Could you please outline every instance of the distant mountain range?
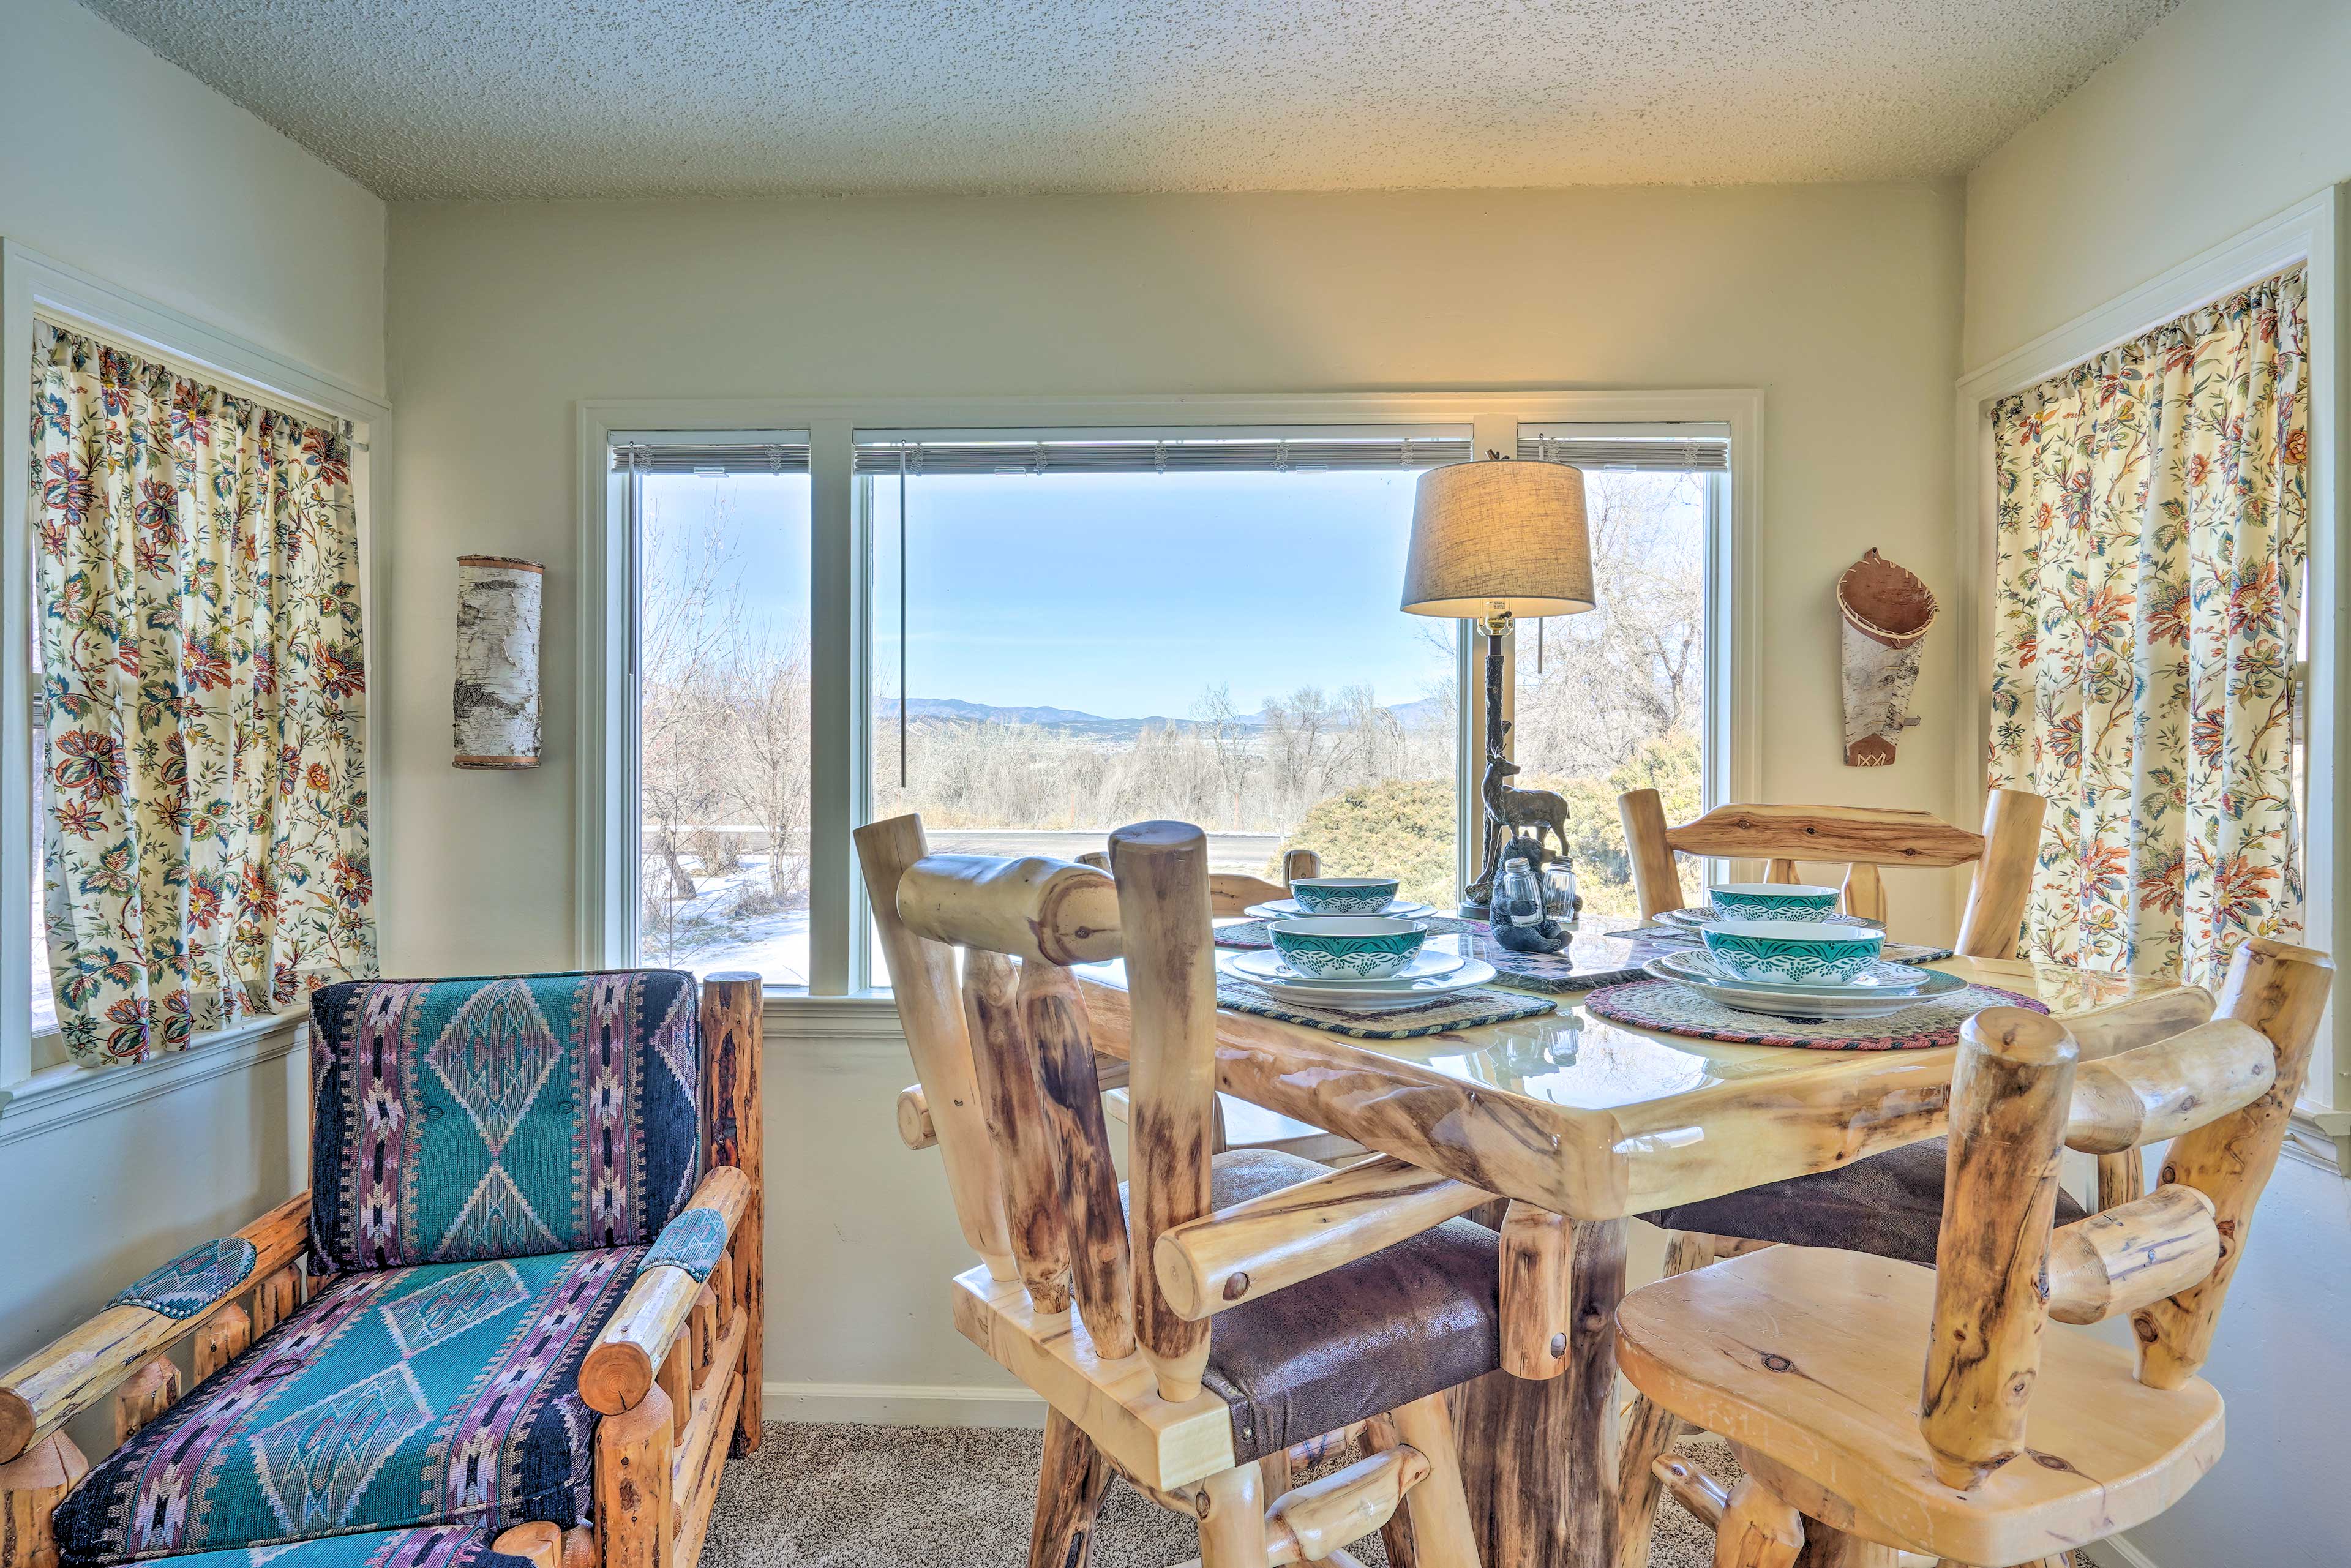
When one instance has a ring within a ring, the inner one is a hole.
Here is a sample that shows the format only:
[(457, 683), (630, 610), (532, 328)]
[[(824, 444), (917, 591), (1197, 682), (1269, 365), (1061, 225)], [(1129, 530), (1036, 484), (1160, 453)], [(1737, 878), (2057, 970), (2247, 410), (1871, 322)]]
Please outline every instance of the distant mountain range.
[[(1047, 706), (993, 706), (959, 699), (914, 697), (907, 701), (907, 716), (914, 725), (927, 722), (1025, 725), (1066, 731), (1092, 738), (1128, 739), (1148, 728), (1194, 729), (1202, 727), (1199, 720), (1157, 716), (1117, 718)], [(1389, 711), (1407, 728), (1444, 718), (1447, 708), (1438, 699), (1426, 699), (1390, 706)], [(877, 719), (886, 724), (896, 721), (895, 701), (885, 697), (876, 702)], [(1261, 713), (1238, 716), (1238, 722), (1246, 727), (1261, 727), (1266, 720)]]

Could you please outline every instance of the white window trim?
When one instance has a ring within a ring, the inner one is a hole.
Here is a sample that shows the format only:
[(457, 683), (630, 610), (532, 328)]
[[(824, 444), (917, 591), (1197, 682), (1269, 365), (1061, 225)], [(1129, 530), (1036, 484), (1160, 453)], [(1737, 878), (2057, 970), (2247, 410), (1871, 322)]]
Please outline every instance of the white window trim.
[[(857, 718), (866, 708), (866, 541), (859, 536), (852, 462), (856, 432), (1201, 426), (1469, 424), (1477, 450), (1515, 451), (1519, 423), (1719, 423), (1731, 430), (1732, 470), (1710, 512), (1727, 508), (1709, 564), (1720, 626), (1709, 622), (1708, 703), (1727, 759), (1708, 783), (1734, 799), (1760, 799), (1758, 552), (1764, 480), (1764, 392), (1758, 388), (1652, 392), (1559, 391), (1062, 398), (837, 398), (584, 400), (577, 405), (580, 589), (576, 653), (580, 724), (575, 786), (577, 958), (587, 967), (620, 962), (628, 929), (631, 745), (628, 669), (632, 577), (623, 486), (609, 471), (607, 454), (613, 432), (807, 430), (811, 479), (811, 706), (816, 770), (811, 788), (810, 982), (807, 998), (778, 998), (780, 1007), (869, 999), (864, 909), (848, 830), (863, 814), (867, 738)], [(1465, 842), (1475, 779), (1467, 777), (1481, 722), (1465, 723), (1459, 765)], [(1464, 641), (1464, 672), (1478, 673)], [(816, 916), (845, 907), (847, 921)]]
[[(2309, 634), (2308, 821), (2305, 825), (2305, 937), (2307, 944), (2332, 953), (2351, 875), (2340, 837), (2351, 792), (2351, 715), (2344, 707), (2351, 688), (2340, 676), (2345, 608), (2351, 605), (2351, 557), (2342, 535), (2346, 478), (2342, 436), (2346, 334), (2341, 246), (2351, 204), (2351, 184), (2329, 187), (2127, 293), (1962, 377), (1957, 384), (1954, 428), (1959, 549), (1956, 615), (1971, 729), (1959, 747), (1955, 800), (1980, 811), (1988, 792), (1983, 747), (1991, 727), (1994, 609), (1988, 589), (1995, 569), (1996, 539), (1990, 405), (2161, 324), (2301, 262), (2304, 265), (2311, 355), (2311, 528), (2307, 620)], [(2339, 1141), (2351, 1136), (2351, 1041), (2345, 1039), (2346, 976), (2338, 976), (2331, 1016), (2316, 1043), (2301, 1109)]]
[(385, 580), (384, 540), (372, 524), (382, 498), (391, 430), (389, 405), (374, 392), (14, 242), (0, 239), (0, 1143), (19, 1135), (13, 1128), (34, 1104), (73, 1106), (73, 1120), (283, 1051), (297, 1016), (247, 1019), (136, 1069), (52, 1066), (34, 1073), (35, 1037), (29, 1032), (29, 950), (33, 931), (29, 724), (30, 555), (26, 476), (29, 460), (30, 380), (36, 313), (81, 328), (194, 373), (215, 375), (281, 402), (353, 425), (353, 497), (358, 524), (364, 656), (370, 674), (367, 736), (371, 862), (380, 875), (390, 856), (381, 832), (383, 695), (375, 683), (381, 668), (377, 588)]

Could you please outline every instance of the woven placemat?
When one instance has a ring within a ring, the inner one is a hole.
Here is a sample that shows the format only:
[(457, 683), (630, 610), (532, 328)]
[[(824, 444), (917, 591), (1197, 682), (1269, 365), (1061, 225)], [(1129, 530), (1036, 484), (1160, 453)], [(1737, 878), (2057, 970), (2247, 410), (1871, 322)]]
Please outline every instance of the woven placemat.
[(1888, 1051), (1930, 1049), (1957, 1043), (1960, 1025), (1972, 1014), (1990, 1006), (2013, 1006), (2045, 1014), (2049, 1009), (2043, 1002), (1999, 988), (1974, 985), (1880, 1018), (1805, 1021), (1765, 1017), (1732, 1009), (1676, 982), (1651, 979), (1597, 990), (1585, 999), (1584, 1008), (1592, 1015), (1639, 1028), (1682, 1036), (1740, 1043), (1833, 1051)]
[(1363, 1040), (1403, 1040), (1539, 1016), (1557, 1010), (1555, 1001), (1479, 987), (1451, 994), (1420, 1008), (1379, 1014), (1341, 1012), (1277, 1001), (1254, 988), (1224, 980), (1217, 989), (1219, 1008)]
[[(1215, 945), (1221, 947), (1261, 949), (1272, 946), (1269, 927), (1271, 922), (1266, 919), (1251, 919), (1217, 926), (1215, 932)], [(1488, 929), (1486, 923), (1435, 915), (1407, 917), (1426, 924), (1431, 936), (1446, 936), (1468, 933), (1484, 934)]]

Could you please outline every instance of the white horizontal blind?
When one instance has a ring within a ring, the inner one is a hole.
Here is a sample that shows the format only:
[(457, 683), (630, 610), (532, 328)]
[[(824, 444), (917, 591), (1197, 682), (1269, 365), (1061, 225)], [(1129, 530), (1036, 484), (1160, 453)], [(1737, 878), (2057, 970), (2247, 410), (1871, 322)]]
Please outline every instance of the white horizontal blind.
[(611, 471), (658, 474), (735, 475), (745, 474), (807, 474), (810, 470), (810, 447), (805, 441), (779, 443), (615, 443), (611, 449)]
[(1409, 471), (1470, 460), (1474, 447), (1467, 435), (1329, 435), (1310, 431), (1291, 435), (1274, 434), (1200, 438), (967, 440), (862, 439), (856, 449), (856, 472), (871, 475), (893, 474), (924, 475), (1236, 472)]
[(1729, 444), (1727, 435), (1599, 437), (1548, 434), (1534, 427), (1521, 427), (1517, 454), (1520, 459), (1565, 464), (1587, 470), (1635, 470), (1680, 472), (1729, 472)]

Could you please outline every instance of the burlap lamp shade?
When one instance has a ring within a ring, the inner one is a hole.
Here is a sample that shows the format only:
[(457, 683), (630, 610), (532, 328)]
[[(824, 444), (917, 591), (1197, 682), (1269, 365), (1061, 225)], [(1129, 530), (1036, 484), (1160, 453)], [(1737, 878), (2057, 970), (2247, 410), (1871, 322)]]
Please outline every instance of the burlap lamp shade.
[(1583, 472), (1555, 463), (1508, 460), (1462, 463), (1434, 468), (1420, 476), (1401, 605), (1405, 612), (1432, 616), (1489, 621), (1503, 615), (1540, 617), (1580, 613), (1595, 608)]

